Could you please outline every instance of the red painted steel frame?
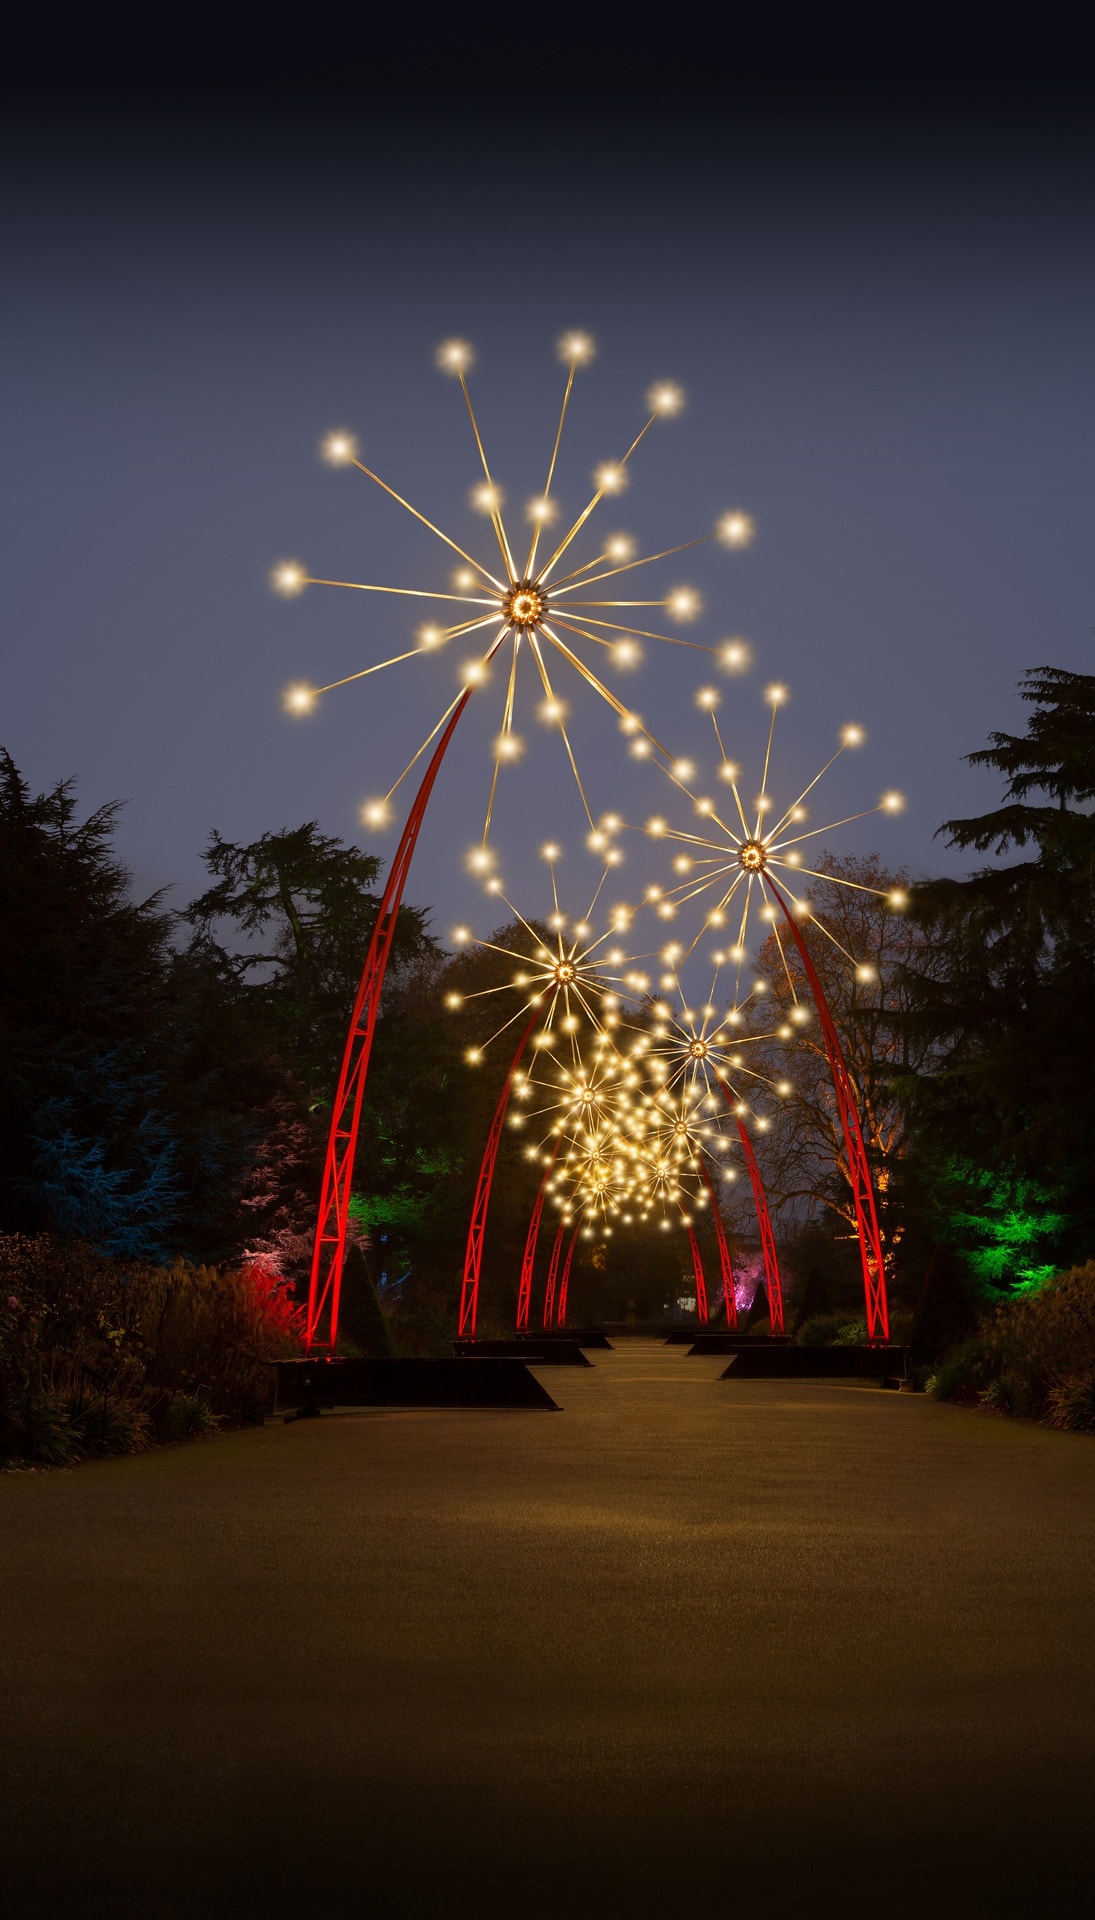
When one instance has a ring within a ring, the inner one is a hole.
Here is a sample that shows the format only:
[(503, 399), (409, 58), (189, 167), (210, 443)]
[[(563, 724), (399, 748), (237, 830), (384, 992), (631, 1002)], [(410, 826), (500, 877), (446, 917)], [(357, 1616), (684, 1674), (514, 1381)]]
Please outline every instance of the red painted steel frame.
[(565, 1328), (566, 1320), (569, 1279), (580, 1225), (576, 1225), (568, 1246), (559, 1285), (555, 1319), (556, 1328)]
[(353, 1009), (330, 1125), (313, 1255), (306, 1326), (306, 1346), (313, 1346), (324, 1311), (329, 1311), (328, 1345), (335, 1349), (349, 1204), (360, 1117), (379, 1002), (413, 852), (436, 777), (456, 726), (472, 693), (470, 687), (461, 697), (431, 759), (414, 802), (391, 865)]
[(735, 1119), (753, 1193), (755, 1210), (760, 1234), (769, 1306), (769, 1316), (773, 1333), (782, 1334), (785, 1329), (783, 1296), (774, 1236), (762, 1180), (751, 1140), (740, 1117), (736, 1112), (736, 1097), (725, 1083), (720, 1082), (727, 1103), (735, 1110)]
[(689, 1239), (696, 1290), (697, 1317), (700, 1325), (706, 1327), (709, 1323), (709, 1318), (706, 1285), (699, 1244), (693, 1229), (689, 1227)]
[(513, 1079), (533, 1028), (540, 1016), (540, 1003), (538, 999), (522, 1034), (499, 1096), (481, 1163), (473, 1205), (466, 1248), (458, 1327), (459, 1338), (474, 1337), (475, 1333), (480, 1275), (487, 1216), (495, 1166), (512, 1088)]
[(542, 1324), (545, 1329), (550, 1328), (553, 1323), (557, 1278), (565, 1224), (560, 1220), (551, 1254), (543, 1306)]
[(873, 1183), (854, 1089), (825, 994), (801, 932), (777, 886), (765, 872), (764, 881), (781, 908), (808, 977), (822, 1027), (848, 1159), (848, 1171), (853, 1194), (861, 1254), (869, 1342), (886, 1343), (890, 1337), (884, 1266)]
[(706, 1165), (701, 1161), (700, 1170), (709, 1197), (719, 1256), (721, 1288), (727, 1329), (737, 1329), (737, 1320), (735, 1286), (731, 1259), (723, 1220), (718, 1205), (716, 1192)]
[(557, 1139), (541, 1181), (530, 1219), (522, 1262), (517, 1301), (516, 1328), (518, 1332), (528, 1331), (532, 1285), (540, 1224), (549, 1178), (562, 1142), (561, 1134)]

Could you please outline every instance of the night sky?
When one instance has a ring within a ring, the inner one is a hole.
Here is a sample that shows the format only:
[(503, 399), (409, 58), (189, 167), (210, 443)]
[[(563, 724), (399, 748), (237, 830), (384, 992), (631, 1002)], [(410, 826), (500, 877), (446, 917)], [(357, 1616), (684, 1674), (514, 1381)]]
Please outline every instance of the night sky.
[[(119, 844), (142, 893), (167, 885), (179, 906), (203, 885), (200, 851), (212, 828), (238, 841), (306, 820), (387, 856), (396, 842), (359, 825), (361, 800), (386, 789), (455, 693), (459, 646), (330, 695), (311, 719), (289, 720), (280, 699), (290, 681), (327, 682), (403, 649), (421, 616), (412, 603), (315, 590), (283, 603), (267, 587), (272, 564), (292, 556), (320, 576), (447, 588), (451, 557), (360, 475), (321, 465), (316, 445), (332, 427), (357, 433), (367, 462), (460, 540), (489, 555), (489, 528), (467, 505), (477, 461), (458, 387), (434, 368), (436, 344), (454, 334), (476, 346), (473, 392), (496, 473), (515, 507), (541, 488), (563, 382), (554, 343), (564, 329), (589, 329), (599, 354), (579, 379), (559, 469), (563, 507), (584, 505), (594, 464), (622, 453), (640, 424), (651, 381), (679, 380), (689, 404), (643, 442), (629, 492), (598, 517), (660, 547), (704, 533), (727, 507), (755, 516), (757, 541), (742, 554), (707, 547), (656, 570), (658, 591), (687, 581), (703, 591), (705, 614), (682, 634), (708, 644), (741, 634), (755, 650), (750, 674), (721, 684), (727, 749), (754, 767), (763, 748), (763, 688), (776, 679), (792, 689), (777, 737), (775, 793), (793, 797), (855, 719), (869, 737), (827, 780), (813, 817), (819, 825), (903, 789), (907, 812), (832, 836), (834, 851), (876, 850), (915, 875), (966, 867), (932, 837), (941, 820), (996, 804), (997, 781), (962, 764), (992, 728), (1024, 727), (1015, 681), (1031, 665), (1091, 670), (1095, 282), (1092, 141), (1075, 106), (989, 113), (977, 99), (938, 113), (851, 113), (798, 95), (719, 115), (638, 99), (633, 115), (574, 98), (549, 138), (496, 137), (489, 100), (426, 97), (292, 116), (221, 98), (199, 111), (137, 112), (132, 101), (72, 112), (44, 98), (9, 135), (4, 336), (6, 646), (0, 736), (36, 790), (72, 773), (84, 807), (125, 799)], [(484, 931), (501, 916), (463, 869), (480, 830), (504, 685), (495, 678), (458, 732), (407, 890), (445, 935), (458, 918)], [(542, 839), (563, 842), (576, 895), (589, 885), (583, 818), (561, 749), (532, 719), (529, 683), (519, 724), (530, 751), (503, 779), (496, 839), (509, 891), (527, 913), (543, 908)], [(677, 751), (711, 761), (694, 689), (715, 677), (704, 657), (651, 644), (638, 674), (606, 676)], [(667, 801), (659, 776), (631, 761), (610, 712), (569, 683), (576, 747), (593, 803), (640, 822)], [(619, 895), (660, 865), (636, 839)]]

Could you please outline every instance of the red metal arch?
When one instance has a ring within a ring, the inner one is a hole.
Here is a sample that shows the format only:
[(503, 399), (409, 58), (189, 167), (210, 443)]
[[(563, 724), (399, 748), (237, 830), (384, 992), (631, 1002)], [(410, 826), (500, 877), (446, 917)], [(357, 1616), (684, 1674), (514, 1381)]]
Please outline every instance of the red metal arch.
[(431, 759), (416, 796), (390, 868), (352, 1013), (330, 1124), (315, 1237), (306, 1323), (306, 1346), (315, 1344), (324, 1314), (329, 1315), (327, 1341), (333, 1351), (336, 1344), (340, 1294), (354, 1163), (364, 1093), (380, 997), (412, 856), (436, 777), (456, 726), (471, 696), (471, 687), (461, 695)]
[(487, 1216), (496, 1161), (515, 1074), (532, 1030), (540, 1016), (540, 1003), (538, 999), (521, 1036), (500, 1093), (480, 1166), (467, 1239), (460, 1305), (458, 1330), (460, 1338), (475, 1338), (479, 1285)]
[(569, 1279), (580, 1225), (580, 1221), (575, 1227), (568, 1245), (559, 1285), (555, 1319), (556, 1328), (565, 1328), (566, 1320)]
[(709, 1198), (719, 1257), (721, 1290), (727, 1327), (734, 1330), (737, 1326), (737, 1317), (735, 1287), (732, 1265), (724, 1224), (718, 1204), (716, 1191), (705, 1163), (701, 1159), (700, 1170)]
[(526, 1239), (518, 1288), (516, 1326), (518, 1332), (527, 1331), (529, 1323), (532, 1286), (539, 1231), (549, 1178), (564, 1137), (560, 1134), (557, 1138), (548, 1163), (545, 1168), (533, 1207)]
[(725, 1082), (719, 1081), (724, 1097), (733, 1112), (750, 1180), (761, 1243), (772, 1332), (780, 1334), (784, 1333), (785, 1320), (781, 1281), (773, 1232), (763, 1184), (750, 1137), (737, 1110), (737, 1097)]
[(854, 1089), (824, 991), (800, 929), (778, 887), (765, 872), (764, 881), (781, 908), (807, 974), (823, 1032), (848, 1160), (848, 1172), (853, 1194), (862, 1264), (869, 1342), (886, 1343), (890, 1337), (884, 1266), (873, 1183)]
[(542, 1325), (546, 1330), (553, 1325), (556, 1291), (560, 1259), (565, 1228), (564, 1221), (560, 1220), (553, 1245), (550, 1259), (543, 1306)]
[(689, 1226), (688, 1232), (696, 1292), (697, 1316), (700, 1326), (706, 1327), (709, 1323), (708, 1301), (702, 1259), (698, 1241), (693, 1228)]

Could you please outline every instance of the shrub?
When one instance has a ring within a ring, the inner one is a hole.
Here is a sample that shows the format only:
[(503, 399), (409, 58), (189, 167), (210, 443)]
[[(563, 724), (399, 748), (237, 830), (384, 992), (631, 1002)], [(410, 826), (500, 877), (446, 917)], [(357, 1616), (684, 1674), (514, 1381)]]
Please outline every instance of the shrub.
[(112, 1392), (108, 1389), (93, 1398), (68, 1396), (68, 1408), (71, 1431), (78, 1440), (82, 1456), (124, 1454), (144, 1451), (152, 1442), (152, 1424), (149, 1413), (147, 1393), (130, 1388)]
[(1067, 1375), (1050, 1388), (1047, 1397), (1046, 1418), (1051, 1425), (1062, 1430), (1095, 1432), (1095, 1373)]
[(841, 1328), (846, 1324), (847, 1314), (839, 1312), (827, 1312), (815, 1315), (801, 1324), (795, 1336), (796, 1343), (805, 1346), (830, 1345), (835, 1342)]
[(159, 1426), (164, 1438), (173, 1441), (188, 1440), (216, 1430), (221, 1424), (219, 1416), (214, 1413), (204, 1395), (197, 1393), (176, 1392), (168, 1396), (161, 1410)]
[(978, 1403), (987, 1410), (1015, 1416), (1025, 1416), (1031, 1412), (1031, 1396), (1029, 1384), (1021, 1374), (1013, 1371), (1006, 1371), (991, 1378), (978, 1395)]
[(925, 1387), (937, 1398), (958, 1400), (994, 1411), (1041, 1419), (1056, 1427), (1076, 1431), (1095, 1431), (1095, 1261), (1053, 1278), (998, 1307), (984, 1323), (981, 1334), (952, 1347)]
[(62, 1465), (93, 1454), (139, 1451), (155, 1438), (180, 1438), (209, 1430), (223, 1419), (237, 1422), (258, 1416), (273, 1401), (272, 1361), (300, 1352), (302, 1315), (289, 1284), (266, 1259), (252, 1259), (236, 1270), (178, 1262), (160, 1267), (108, 1258), (77, 1242), (41, 1237), (0, 1236), (0, 1452)]
[(839, 1327), (834, 1339), (834, 1345), (855, 1345), (866, 1344), (869, 1337), (867, 1323), (865, 1317), (845, 1322)]
[(5, 1432), (6, 1449), (20, 1457), (55, 1466), (71, 1465), (83, 1457), (82, 1437), (71, 1421), (71, 1397), (54, 1389), (43, 1387), (38, 1390), (29, 1389), (18, 1396), (12, 1396), (6, 1409)]
[(981, 1336), (960, 1343), (948, 1353), (938, 1369), (925, 1383), (925, 1390), (931, 1397), (942, 1400), (953, 1400), (969, 1404), (975, 1403), (980, 1392), (988, 1385), (993, 1373), (993, 1355), (990, 1342)]

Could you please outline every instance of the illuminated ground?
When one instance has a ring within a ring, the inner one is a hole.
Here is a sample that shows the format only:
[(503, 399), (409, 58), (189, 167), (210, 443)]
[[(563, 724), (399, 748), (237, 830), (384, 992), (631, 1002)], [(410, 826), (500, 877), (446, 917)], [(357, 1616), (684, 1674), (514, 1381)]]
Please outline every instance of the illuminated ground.
[(860, 1386), (716, 1385), (720, 1363), (639, 1341), (595, 1358), (596, 1371), (544, 1374), (566, 1413), (375, 1413), (258, 1430), (131, 1460), (2, 1480), (5, 1841), (12, 1915), (396, 1914), (710, 1914), (1043, 1912), (1087, 1883), (1095, 1751), (1095, 1444)]

